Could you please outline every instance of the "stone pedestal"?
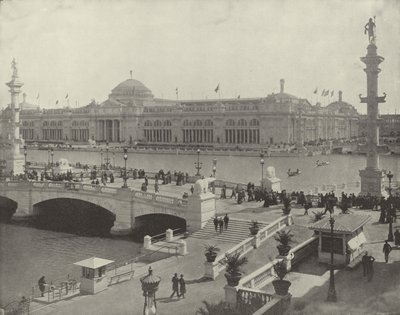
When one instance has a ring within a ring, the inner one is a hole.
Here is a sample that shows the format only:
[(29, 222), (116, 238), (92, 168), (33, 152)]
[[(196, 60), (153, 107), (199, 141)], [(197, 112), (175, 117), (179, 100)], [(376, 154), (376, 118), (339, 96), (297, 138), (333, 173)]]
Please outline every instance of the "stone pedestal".
[(261, 186), (269, 191), (281, 191), (281, 185), (280, 187), (281, 180), (275, 176), (275, 169), (273, 166), (269, 166), (266, 170), (266, 176), (261, 183)]
[(188, 254), (187, 248), (187, 244), (186, 241), (182, 240), (180, 241), (179, 242), (179, 255), (182, 255), (183, 256)]
[(171, 229), (167, 229), (166, 232), (166, 240), (167, 242), (171, 242), (173, 239), (173, 230)]
[(149, 249), (151, 245), (151, 236), (147, 235), (144, 238), (144, 243), (143, 245), (144, 249)]
[(359, 173), (361, 178), (361, 190), (360, 195), (367, 195), (368, 193), (372, 195), (373, 196), (381, 196), (386, 193), (385, 192), (383, 182), (385, 176), (383, 172), (381, 170), (377, 169), (375, 169), (377, 170), (365, 168), (367, 169), (362, 170), (361, 169)]
[(232, 287), (228, 285), (225, 285), (224, 289), (225, 291), (225, 302), (233, 306), (236, 306), (237, 302), (237, 291), (235, 287)]
[(219, 274), (219, 272), (218, 263), (214, 262), (206, 262), (208, 261), (204, 262), (205, 269), (205, 273), (204, 277), (207, 278), (215, 280)]

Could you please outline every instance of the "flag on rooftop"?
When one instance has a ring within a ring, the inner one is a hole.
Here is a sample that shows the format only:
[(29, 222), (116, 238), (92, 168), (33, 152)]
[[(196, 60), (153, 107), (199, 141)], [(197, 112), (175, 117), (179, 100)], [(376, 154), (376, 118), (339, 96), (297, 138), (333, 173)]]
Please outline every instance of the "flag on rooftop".
[(318, 88), (316, 88), (313, 93), (316, 94), (318, 93)]
[(334, 94), (334, 90), (332, 90), (331, 95), (332, 98)]
[(237, 98), (240, 99), (240, 95), (239, 94)]
[(220, 84), (218, 82), (218, 84), (214, 91), (217, 93), (218, 92), (220, 88)]
[(37, 98), (35, 99), (39, 99), (40, 94), (38, 92)]
[(65, 97), (65, 99), (68, 99), (68, 92)]
[(325, 90), (324, 88), (321, 94), (321, 96), (324, 96), (325, 94)]
[(329, 90), (327, 90), (324, 95), (324, 96), (328, 96), (329, 94)]
[(55, 104), (57, 105), (59, 102), (59, 100), (57, 100)]

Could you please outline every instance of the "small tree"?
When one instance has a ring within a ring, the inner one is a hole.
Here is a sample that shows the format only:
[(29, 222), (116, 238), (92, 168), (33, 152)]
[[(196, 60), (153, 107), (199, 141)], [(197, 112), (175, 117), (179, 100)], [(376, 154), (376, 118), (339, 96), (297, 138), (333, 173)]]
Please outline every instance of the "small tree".
[(294, 236), (289, 229), (286, 231), (282, 230), (275, 233), (274, 239), (284, 246), (288, 246), (292, 241), (292, 239)]
[(236, 253), (234, 254), (227, 254), (226, 253), (225, 258), (222, 262), (226, 267), (226, 272), (232, 275), (236, 275), (241, 273), (241, 270), (242, 266), (248, 263), (248, 258), (244, 256), (240, 258), (240, 253)]

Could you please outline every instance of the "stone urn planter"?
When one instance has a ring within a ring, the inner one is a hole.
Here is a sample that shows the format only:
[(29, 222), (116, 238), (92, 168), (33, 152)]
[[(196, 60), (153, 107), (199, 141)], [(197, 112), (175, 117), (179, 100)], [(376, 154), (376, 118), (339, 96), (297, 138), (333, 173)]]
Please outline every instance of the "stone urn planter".
[(211, 263), (214, 262), (217, 256), (217, 253), (221, 250), (215, 245), (209, 245), (207, 244), (203, 247), (205, 247), (205, 253), (204, 253), (206, 257), (207, 262)]
[(287, 256), (291, 248), (292, 247), (288, 244), (291, 242), (294, 235), (292, 234), (290, 230), (284, 231), (286, 230), (282, 230), (275, 233), (274, 239), (280, 243), (277, 247), (280, 256)]
[(286, 256), (288, 255), (291, 248), (291, 246), (287, 245), (286, 245), (281, 244), (277, 246), (278, 251), (280, 256)]
[(285, 261), (281, 259), (276, 262), (273, 266), (277, 279), (273, 281), (272, 282), (275, 290), (275, 294), (284, 296), (288, 294), (288, 291), (291, 284), (291, 282), (286, 280), (283, 280), (287, 273), (288, 273), (287, 268)]
[(252, 221), (252, 223), (250, 227), (249, 228), (251, 235), (257, 235), (257, 234), (259, 231), (259, 226), (257, 221)]
[(240, 272), (235, 274), (225, 273), (225, 276), (227, 280), (227, 284), (230, 286), (234, 287), (238, 285), (240, 280), (242, 276), (242, 272), (241, 274)]
[(284, 296), (288, 294), (289, 287), (291, 286), (291, 282), (286, 280), (281, 280), (277, 279), (272, 281), (273, 287), (274, 285), (275, 292), (277, 295), (281, 295)]
[(247, 257), (240, 257), (240, 253), (237, 253), (233, 254), (226, 254), (224, 259), (220, 263), (226, 266), (226, 271), (225, 276), (227, 280), (229, 286), (233, 286), (231, 287), (237, 286), (242, 276), (241, 267), (248, 262), (248, 261)]

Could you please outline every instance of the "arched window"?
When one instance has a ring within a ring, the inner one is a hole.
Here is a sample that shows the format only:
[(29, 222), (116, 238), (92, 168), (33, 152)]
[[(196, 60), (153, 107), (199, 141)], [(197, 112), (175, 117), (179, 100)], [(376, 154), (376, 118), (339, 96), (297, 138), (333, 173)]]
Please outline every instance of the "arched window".
[(144, 126), (147, 127), (151, 127), (152, 126), (152, 122), (148, 120), (146, 122), (145, 120)]
[(80, 121), (80, 126), (85, 126), (85, 121)]
[(154, 126), (157, 127), (163, 126), (162, 125), (161, 121), (157, 120), (154, 122)]
[(199, 126), (197, 127), (202, 126), (202, 124), (201, 120), (195, 120), (194, 122), (194, 126)]
[(30, 123), (30, 127), (31, 125), (33, 128), (34, 124), (34, 121), (31, 121)]
[(241, 118), (238, 122), (238, 126), (247, 126), (247, 124), (246, 120), (242, 118), (242, 120)]
[(58, 126), (62, 126), (62, 121), (58, 121)]
[(50, 124), (50, 126), (54, 127), (55, 125), (56, 127), (56, 122), (55, 121), (51, 121)]
[(171, 124), (172, 126), (171, 121), (167, 120), (165, 121), (164, 122), (164, 126), (171, 126)]
[(23, 124), (23, 126), (28, 126), (29, 125), (27, 121), (24, 121)]
[(235, 121), (233, 119), (229, 119), (228, 121), (227, 119), (226, 125), (229, 126), (235, 126)]
[(184, 126), (189, 126), (190, 125), (188, 120), (185, 120), (183, 123)]
[(256, 119), (252, 119), (250, 122), (250, 126), (259, 126), (259, 121)]
[(211, 119), (207, 119), (205, 122), (205, 126), (213, 126), (213, 121)]
[(48, 121), (44, 121), (43, 124), (43, 126), (48, 126)]

